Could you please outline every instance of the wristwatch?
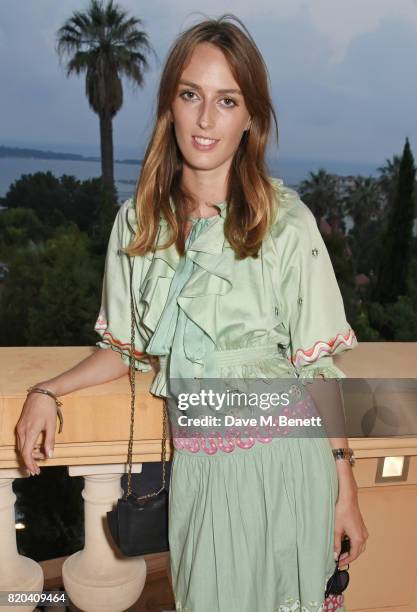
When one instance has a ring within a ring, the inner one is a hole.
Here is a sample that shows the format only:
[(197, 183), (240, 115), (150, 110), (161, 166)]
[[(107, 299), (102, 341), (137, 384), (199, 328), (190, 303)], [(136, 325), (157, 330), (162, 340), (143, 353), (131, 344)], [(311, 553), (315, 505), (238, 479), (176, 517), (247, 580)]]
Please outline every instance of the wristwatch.
[(335, 460), (340, 459), (348, 459), (352, 467), (355, 465), (355, 459), (352, 448), (338, 448), (336, 449), (332, 449), (333, 457), (334, 455)]

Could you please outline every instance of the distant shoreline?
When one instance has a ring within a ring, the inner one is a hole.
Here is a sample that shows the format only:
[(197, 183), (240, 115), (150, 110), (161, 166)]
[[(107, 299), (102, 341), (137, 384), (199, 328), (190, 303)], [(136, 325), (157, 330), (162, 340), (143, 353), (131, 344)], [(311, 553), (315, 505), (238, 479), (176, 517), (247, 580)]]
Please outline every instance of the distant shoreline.
[[(38, 159), (51, 160), (64, 160), (88, 162), (101, 162), (101, 157), (91, 156), (84, 156), (79, 154), (63, 153), (54, 152), (49, 150), (45, 151), (37, 149), (13, 147), (0, 146), (0, 158)], [(113, 163), (135, 165), (140, 165), (143, 161), (139, 159), (115, 159)]]

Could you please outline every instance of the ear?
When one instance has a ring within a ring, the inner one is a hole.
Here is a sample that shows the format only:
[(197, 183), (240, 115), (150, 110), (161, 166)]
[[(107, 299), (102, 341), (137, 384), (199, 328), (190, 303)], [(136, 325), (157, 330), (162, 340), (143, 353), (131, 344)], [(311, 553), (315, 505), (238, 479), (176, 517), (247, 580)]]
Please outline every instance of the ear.
[(248, 131), (250, 129), (251, 123), (251, 118), (252, 120), (251, 116), (248, 121), (246, 126), (245, 131)]

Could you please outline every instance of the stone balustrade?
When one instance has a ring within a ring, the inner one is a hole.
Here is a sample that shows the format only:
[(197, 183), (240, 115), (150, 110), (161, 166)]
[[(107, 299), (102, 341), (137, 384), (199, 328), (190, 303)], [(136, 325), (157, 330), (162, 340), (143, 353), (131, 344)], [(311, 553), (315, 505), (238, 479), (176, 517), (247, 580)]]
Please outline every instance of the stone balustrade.
[[(67, 465), (69, 475), (84, 477), (85, 548), (66, 558), (62, 566), (62, 582), (71, 600), (78, 608), (87, 612), (121, 612), (132, 606), (140, 596), (146, 580), (146, 563), (142, 557), (125, 558), (113, 547), (106, 523), (106, 514), (122, 494), (120, 479), (127, 470), (126, 462), (130, 423), (130, 387), (127, 375), (118, 380), (81, 390), (63, 397), (64, 430), (56, 434), (54, 458), (37, 461), (42, 470), (54, 465)], [(417, 608), (417, 559), (415, 553), (417, 542), (417, 438), (413, 436), (349, 438), (356, 455), (355, 477), (359, 488), (361, 510), (370, 534), (366, 552), (350, 565), (350, 584), (345, 598), (347, 609), (374, 612), (383, 608), (385, 612), (415, 612)], [(21, 465), (17, 454), (15, 429), (29, 385), (52, 377), (70, 368), (90, 354), (95, 347), (2, 347), (0, 354), (0, 591), (39, 591), (43, 589), (45, 577), (41, 564), (19, 554), (16, 542), (13, 479), (28, 477)], [(350, 378), (417, 378), (417, 343), (361, 343), (357, 348), (336, 358), (335, 362)], [(162, 402), (147, 392), (154, 373), (136, 373), (137, 408), (133, 457), (133, 472), (140, 473), (144, 462), (161, 460)], [(407, 456), (409, 462), (407, 478), (403, 481), (376, 482), (375, 476), (380, 459), (388, 456)], [(172, 457), (172, 446), (167, 443), (167, 461)], [(34, 611), (34, 605), (19, 608)], [(14, 605), (1, 610), (13, 610)]]

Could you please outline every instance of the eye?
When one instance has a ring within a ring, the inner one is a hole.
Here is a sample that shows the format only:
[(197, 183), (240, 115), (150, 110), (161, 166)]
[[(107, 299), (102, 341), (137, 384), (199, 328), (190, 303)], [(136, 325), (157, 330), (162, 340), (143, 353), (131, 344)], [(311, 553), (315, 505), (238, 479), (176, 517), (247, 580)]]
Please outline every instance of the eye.
[(186, 100), (190, 100), (190, 102), (193, 98), (186, 97), (187, 94), (195, 95), (195, 93), (189, 90), (186, 90), (181, 92), (179, 97), (180, 97)]
[(223, 98), (223, 100), (229, 100), (227, 101), (232, 102), (233, 106), (232, 106), (228, 104), (225, 106), (228, 108), (232, 108), (236, 106), (238, 106), (238, 104), (231, 98)]
[[(179, 95), (179, 97), (187, 101), (193, 101), (194, 99), (195, 98), (189, 96), (196, 96), (195, 92), (194, 92), (190, 90), (183, 90)], [(223, 105), (227, 108), (233, 108), (237, 106), (238, 106), (237, 102), (233, 99), (229, 97), (222, 98), (223, 101), (227, 101), (228, 103)]]

